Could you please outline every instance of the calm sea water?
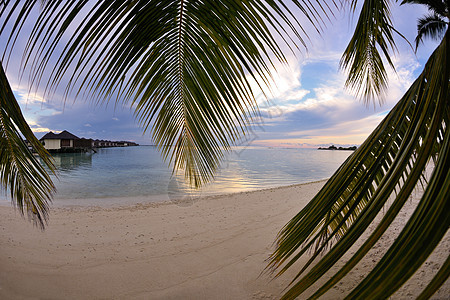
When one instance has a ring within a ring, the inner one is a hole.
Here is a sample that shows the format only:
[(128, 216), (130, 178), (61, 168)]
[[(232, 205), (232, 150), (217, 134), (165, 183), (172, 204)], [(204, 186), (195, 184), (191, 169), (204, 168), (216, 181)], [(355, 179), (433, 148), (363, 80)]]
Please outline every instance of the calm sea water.
[(58, 191), (54, 203), (58, 205), (85, 204), (108, 204), (104, 202), (125, 197), (148, 201), (164, 201), (182, 198), (188, 195), (200, 196), (253, 190), (314, 181), (328, 178), (352, 152), (348, 151), (321, 151), (313, 149), (289, 149), (254, 147), (237, 148), (234, 152), (228, 155), (216, 177), (215, 181), (199, 190), (192, 190), (185, 184), (182, 175), (172, 175), (172, 171), (162, 159), (156, 148), (151, 146), (141, 146), (137, 147), (99, 149), (98, 153), (86, 154), (81, 153), (73, 154), (54, 154), (56, 165), (59, 171), (59, 177), (54, 179)]

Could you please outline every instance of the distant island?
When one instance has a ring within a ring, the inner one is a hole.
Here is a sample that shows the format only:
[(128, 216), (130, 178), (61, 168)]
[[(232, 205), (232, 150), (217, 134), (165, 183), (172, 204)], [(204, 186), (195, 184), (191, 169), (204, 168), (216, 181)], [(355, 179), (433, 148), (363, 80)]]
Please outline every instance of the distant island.
[(333, 145), (330, 146), (326, 148), (319, 147), (318, 150), (349, 150), (353, 151), (357, 149), (357, 146), (345, 147), (337, 147)]

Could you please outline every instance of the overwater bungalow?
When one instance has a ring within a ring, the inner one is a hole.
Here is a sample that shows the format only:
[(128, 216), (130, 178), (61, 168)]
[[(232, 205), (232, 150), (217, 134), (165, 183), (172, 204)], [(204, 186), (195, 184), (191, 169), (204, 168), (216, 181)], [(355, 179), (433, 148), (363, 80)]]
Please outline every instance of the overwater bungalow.
[(94, 148), (115, 147), (138, 146), (139, 144), (133, 142), (125, 141), (121, 141), (97, 140), (90, 139), (84, 138), (80, 138), (65, 130), (58, 134), (51, 132), (44, 135), (40, 140), (46, 149), (51, 152), (85, 152), (89, 151)]
[(64, 152), (69, 151), (75, 149), (88, 149), (92, 148), (92, 140), (85, 139), (81, 139), (69, 132), (65, 130), (58, 134), (51, 132), (44, 135), (40, 140), (46, 149), (52, 152), (60, 152), (58, 151)]

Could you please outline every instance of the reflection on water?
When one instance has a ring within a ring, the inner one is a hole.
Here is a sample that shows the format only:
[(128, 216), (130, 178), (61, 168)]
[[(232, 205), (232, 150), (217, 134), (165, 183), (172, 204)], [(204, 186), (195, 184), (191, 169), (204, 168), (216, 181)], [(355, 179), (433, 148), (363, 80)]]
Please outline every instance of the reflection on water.
[(191, 189), (184, 181), (184, 175), (172, 174), (171, 167), (162, 161), (161, 156), (155, 147), (148, 146), (111, 148), (99, 149), (98, 153), (73, 153), (55, 154), (54, 159), (59, 172), (58, 176), (54, 181), (58, 191), (56, 197), (58, 203), (66, 199), (78, 199), (93, 198), (98, 199), (98, 205), (107, 198), (122, 197), (143, 197), (157, 199), (174, 200), (191, 196), (219, 194), (260, 189), (315, 181), (328, 178), (352, 152), (348, 151), (321, 151), (313, 149), (287, 149), (254, 147), (238, 148), (228, 155), (221, 168), (217, 173), (213, 182), (198, 190)]
[(92, 153), (57, 153), (52, 155), (54, 160), (54, 163), (59, 172), (63, 173), (72, 171), (79, 168), (92, 168)]
[(315, 149), (288, 149), (252, 147), (248, 148), (238, 149), (229, 155), (216, 175), (214, 182), (205, 186), (198, 190), (191, 189), (185, 182), (183, 176), (179, 175), (172, 177), (168, 185), (168, 196), (171, 200), (196, 196), (203, 196), (207, 195), (228, 193), (261, 189), (315, 181), (329, 178), (353, 151), (319, 151)]

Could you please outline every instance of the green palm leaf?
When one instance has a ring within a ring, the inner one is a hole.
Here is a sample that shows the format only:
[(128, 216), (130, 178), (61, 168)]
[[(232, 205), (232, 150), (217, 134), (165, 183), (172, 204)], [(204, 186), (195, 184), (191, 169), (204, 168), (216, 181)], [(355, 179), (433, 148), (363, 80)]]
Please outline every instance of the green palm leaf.
[(17, 206), (22, 214), (26, 211), (29, 217), (37, 224), (43, 227), (48, 215), (48, 202), (51, 201), (55, 188), (47, 172), (29, 149), (22, 138), (21, 134), (27, 139), (49, 169), (53, 172), (55, 169), (49, 155), (42, 145), (36, 138), (26, 122), (20, 110), (19, 106), (9, 85), (2, 65), (0, 63), (0, 182), (3, 189), (8, 190), (14, 205)]
[[(312, 201), (280, 231), (277, 241), (277, 247), (271, 258), (269, 268), (279, 268), (278, 275), (282, 274), (310, 249), (314, 250), (313, 254), (292, 282), (292, 286), (284, 296), (285, 300), (297, 297), (321, 277), (350, 249), (387, 203), (388, 198), (395, 194), (394, 200), (374, 231), (348, 262), (310, 298), (315, 299), (331, 288), (351, 270), (370, 250), (393, 221), (421, 179), (431, 158), (435, 161), (433, 171), (420, 202), (415, 211), (397, 239), (382, 259), (366, 278), (348, 295), (348, 299), (375, 299), (386, 298), (397, 290), (421, 265), (442, 238), (450, 225), (449, 211), (450, 207), (450, 164), (449, 153), (450, 133), (448, 129), (450, 118), (449, 80), (450, 68), (450, 34), (448, 30), (444, 39), (429, 59), (422, 73), (399, 102), (369, 137), (347, 160), (325, 185)], [(450, 274), (447, 261), (442, 269), (420, 297), (431, 296)], [(336, 243), (306, 274), (305, 271), (333, 239), (337, 239)]]
[[(387, 74), (383, 62), (383, 57), (393, 69), (394, 67), (393, 63), (390, 57), (392, 52), (396, 50), (394, 41), (389, 0), (381, 0), (379, 1), (364, 1), (355, 31), (349, 44), (345, 50), (340, 63), (341, 67), (348, 72), (348, 76), (345, 85), (349, 88), (356, 91), (367, 103), (378, 97), (382, 101), (387, 85)], [(355, 10), (357, 1), (351, 0), (353, 10)]]
[(418, 19), (417, 29), (418, 33), (415, 40), (416, 46), (416, 52), (420, 43), (424, 38), (428, 37), (438, 41), (442, 39), (449, 24), (450, 15), (449, 8), (449, 2), (445, 0), (436, 0), (432, 1), (428, 0), (405, 0), (400, 4), (419, 4), (426, 5), (431, 12), (431, 13), (423, 17)]
[[(273, 33), (285, 39), (287, 45), (292, 45), (291, 36), (296, 36), (304, 46), (304, 41), (296, 28), (297, 22), (283, 1), (263, 1), (257, 0), (235, 1), (185, 1), (181, 0), (133, 1), (95, 1), (93, 7), (87, 7), (90, 1), (48, 1), (41, 11), (26, 48), (27, 53), (23, 63), (31, 68), (30, 82), (37, 85), (41, 82), (50, 60), (56, 58), (47, 87), (49, 92), (62, 83), (65, 74), (69, 74), (66, 92), (86, 93), (100, 102), (111, 99), (134, 108), (137, 119), (145, 130), (150, 130), (165, 159), (169, 159), (175, 170), (182, 169), (192, 185), (198, 186), (212, 179), (225, 151), (239, 142), (259, 119), (254, 92), (248, 79), (252, 77), (260, 85), (269, 85), (274, 59), (282, 62), (286, 61)], [(331, 9), (317, 0), (317, 7), (310, 1), (293, 1), (312, 22), (320, 25), (322, 21), (321, 15)], [(74, 32), (60, 55), (54, 55), (63, 35), (68, 29)], [(32, 3), (16, 9), (25, 17), (34, 1), (23, 1)], [(11, 46), (15, 42), (12, 33)], [(16, 29), (20, 31), (20, 21)]]
[(441, 40), (443, 36), (448, 25), (444, 20), (444, 19), (439, 16), (435, 14), (430, 14), (418, 20), (418, 34), (415, 40), (416, 46), (416, 51), (421, 41), (422, 42), (425, 37), (430, 37), (436, 40)]
[(433, 14), (444, 16), (448, 15), (449, 11), (449, 7), (448, 2), (447, 0), (403, 0), (400, 5), (409, 4), (416, 4), (425, 5), (429, 11), (430, 10)]

